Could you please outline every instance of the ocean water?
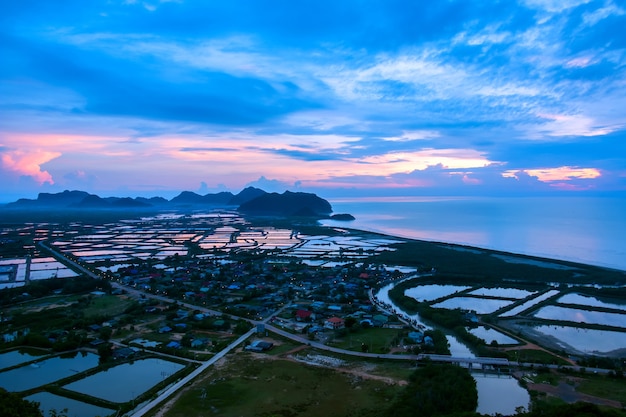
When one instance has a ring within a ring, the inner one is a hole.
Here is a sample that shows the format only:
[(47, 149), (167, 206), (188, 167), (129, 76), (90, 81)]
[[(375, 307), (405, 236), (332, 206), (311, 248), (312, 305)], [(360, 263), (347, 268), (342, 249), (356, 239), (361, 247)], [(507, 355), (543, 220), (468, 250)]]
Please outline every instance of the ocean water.
[(565, 260), (626, 270), (626, 198), (606, 197), (442, 197), (422, 197), (396, 198), (361, 198), (329, 200), (335, 213), (350, 213), (356, 217), (356, 221), (344, 222), (325, 220), (322, 224), (380, 232), (391, 235), (430, 241), (454, 243), (515, 253)]

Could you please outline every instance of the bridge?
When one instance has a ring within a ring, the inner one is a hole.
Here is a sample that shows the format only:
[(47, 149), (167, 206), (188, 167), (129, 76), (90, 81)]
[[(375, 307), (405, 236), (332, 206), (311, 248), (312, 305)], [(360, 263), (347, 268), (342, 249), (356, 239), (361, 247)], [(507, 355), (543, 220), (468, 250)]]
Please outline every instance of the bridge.
[(468, 364), (471, 368), (475, 363), (482, 366), (507, 367), (512, 363), (506, 358), (478, 357), (458, 357), (446, 355), (426, 354), (417, 354), (417, 360), (429, 360), (435, 362), (440, 362), (458, 364)]

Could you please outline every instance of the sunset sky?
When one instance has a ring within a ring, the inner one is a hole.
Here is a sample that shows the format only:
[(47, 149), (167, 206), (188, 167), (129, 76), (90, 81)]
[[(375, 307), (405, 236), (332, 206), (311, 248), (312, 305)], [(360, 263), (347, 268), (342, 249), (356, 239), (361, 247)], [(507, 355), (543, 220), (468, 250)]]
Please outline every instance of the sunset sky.
[(158, 1), (36, 1), (3, 1), (0, 7), (0, 202), (77, 188), (105, 196), (173, 196), (184, 190), (206, 193), (227, 190), (237, 192), (249, 184), (270, 191), (313, 191), (324, 197), (355, 196), (582, 194), (626, 194), (626, 5), (615, 0), (437, 1)]

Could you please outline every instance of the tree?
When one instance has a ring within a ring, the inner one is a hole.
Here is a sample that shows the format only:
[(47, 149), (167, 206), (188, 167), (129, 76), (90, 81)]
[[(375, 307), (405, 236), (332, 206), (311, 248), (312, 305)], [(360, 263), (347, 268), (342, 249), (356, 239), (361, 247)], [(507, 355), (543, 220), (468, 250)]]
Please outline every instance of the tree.
[(113, 355), (111, 347), (112, 346), (108, 343), (103, 343), (99, 345), (97, 349), (99, 357), (99, 361), (100, 363), (104, 363), (111, 359)]
[(466, 369), (453, 365), (441, 365), (427, 364), (424, 368), (418, 369), (411, 375), (409, 384), (400, 394), (395, 402), (386, 412), (389, 417), (450, 415), (468, 412), (472, 412), (476, 409), (478, 396), (475, 381)]
[(9, 392), (2, 388), (0, 388), (0, 415), (4, 417), (43, 417), (43, 414), (39, 408), (39, 403), (23, 399), (15, 393)]

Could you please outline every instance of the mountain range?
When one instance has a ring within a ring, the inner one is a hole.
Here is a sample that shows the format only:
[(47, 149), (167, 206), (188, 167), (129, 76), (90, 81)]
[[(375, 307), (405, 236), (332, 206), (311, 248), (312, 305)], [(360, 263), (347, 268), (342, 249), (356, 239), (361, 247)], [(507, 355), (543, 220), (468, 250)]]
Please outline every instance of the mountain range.
[(294, 192), (286, 191), (282, 194), (270, 193), (258, 188), (249, 187), (236, 194), (225, 192), (202, 195), (189, 191), (184, 191), (170, 200), (160, 197), (147, 198), (143, 197), (103, 197), (83, 191), (73, 190), (68, 190), (58, 193), (40, 193), (36, 199), (20, 199), (15, 202), (7, 204), (4, 208), (19, 210), (32, 210), (55, 209), (59, 210), (134, 209), (194, 209), (224, 207), (235, 208), (241, 212), (249, 215), (272, 216), (297, 216), (301, 217), (334, 218), (341, 220), (350, 220), (354, 218), (350, 215), (342, 214), (331, 216), (332, 207), (328, 201), (312, 193)]

